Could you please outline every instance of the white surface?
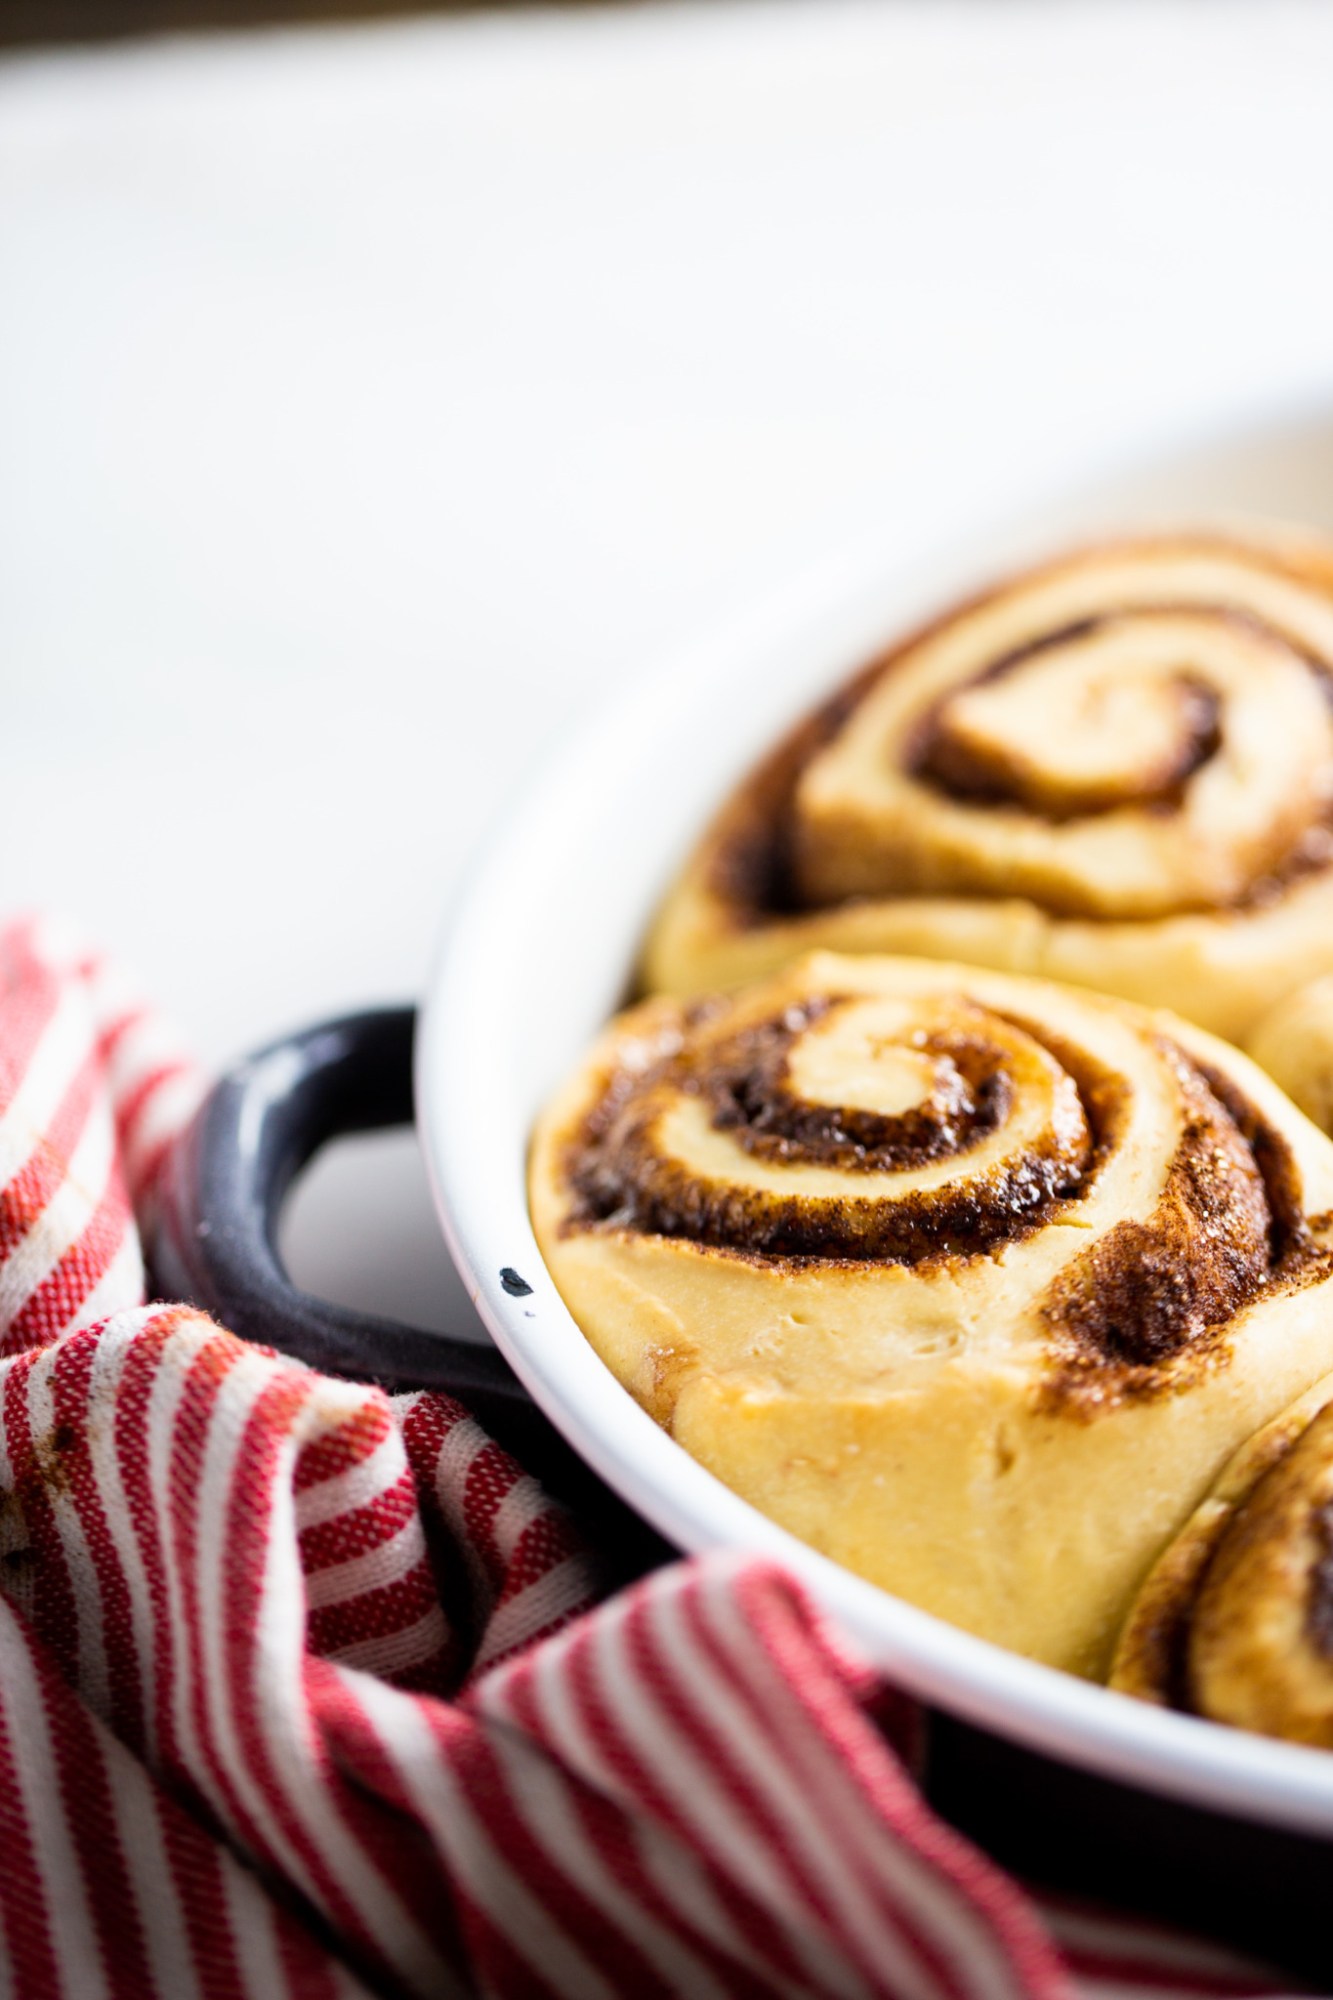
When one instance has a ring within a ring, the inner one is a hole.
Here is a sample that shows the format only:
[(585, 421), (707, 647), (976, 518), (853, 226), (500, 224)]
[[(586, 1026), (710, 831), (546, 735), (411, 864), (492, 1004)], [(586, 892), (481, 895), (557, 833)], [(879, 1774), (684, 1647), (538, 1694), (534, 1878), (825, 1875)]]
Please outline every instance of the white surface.
[[(1150, 518), (1164, 507), (1277, 510), (1333, 527), (1333, 404), (1326, 400), (1295, 423), (1231, 449), (1175, 454), (1170, 464), (1069, 496), (1023, 529), (1000, 527), (933, 564), (887, 565), (878, 550), (809, 585), (796, 587), (683, 653), (658, 676), (610, 703), (549, 767), (473, 878), (446, 933), (418, 1044), (418, 1106), (426, 1153), (454, 1247), (488, 1324), (527, 1386), (586, 1457), (667, 1536), (686, 1549), (741, 1545), (772, 1553), (796, 1569), (894, 1680), (938, 1706), (1101, 1773), (1243, 1814), (1333, 1835), (1333, 1761), (1326, 1755), (1170, 1714), (1026, 1661), (958, 1631), (853, 1577), (764, 1518), (692, 1461), (621, 1387), (579, 1332), (546, 1272), (528, 1221), (524, 1169), (530, 1123), (552, 1086), (578, 1058), (622, 981), (647, 898), (716, 790), (744, 768), (749, 746), (825, 690), (887, 630), (913, 624), (1047, 537), (1056, 522), (1075, 532)], [(560, 888), (600, 864), (599, 897), (570, 916)], [(498, 1278), (511, 1265), (532, 1288), (521, 1300), (507, 1296)]]
[[(873, 530), (897, 558), (1126, 439), (1230, 408), (1333, 368), (1333, 271), (1318, 207), (1329, 184), (1333, 9), (1312, 4), (868, 4), (788, 4), (530, 14), (9, 59), (0, 74), (0, 903), (61, 906), (129, 956), (211, 1061), (319, 1012), (419, 988), (440, 909), (483, 822), (510, 797), (565, 714), (804, 565)], [(457, 1310), (426, 1220), (401, 1227), (410, 1152), (388, 1176), (331, 1169), (295, 1219), (306, 1276), (328, 1274), (360, 1218), (371, 1290), (414, 1262), (413, 1290)]]

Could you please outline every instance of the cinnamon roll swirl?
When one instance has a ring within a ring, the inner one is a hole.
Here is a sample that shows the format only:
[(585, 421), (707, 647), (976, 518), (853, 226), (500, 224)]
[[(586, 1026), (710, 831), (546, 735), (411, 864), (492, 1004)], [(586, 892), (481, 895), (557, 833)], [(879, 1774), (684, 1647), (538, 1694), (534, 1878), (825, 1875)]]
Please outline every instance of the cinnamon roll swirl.
[(1133, 1608), (1115, 1653), (1111, 1684), (1140, 1698), (1269, 1735), (1333, 1749), (1333, 1377), (1326, 1377), (1243, 1446), (1154, 1568)]
[(650, 936), (643, 969), (647, 989), (686, 992), (731, 986), (770, 970), (810, 945), (945, 957), (1068, 981), (1174, 1009), (1231, 1038), (1241, 1038), (1264, 1009), (1297, 984), (1333, 967), (1333, 550), (1308, 541), (1214, 534), (1164, 536), (1082, 550), (995, 587), (893, 647), (787, 738), (723, 809), (667, 901)]
[(733, 996), (645, 1001), (615, 1021), (539, 1123), (530, 1164), (531, 1207), (541, 1249), (570, 1311), (606, 1364), (678, 1441), (736, 1491), (828, 1555), (915, 1603), (1024, 1653), (1097, 1676), (1144, 1573), (1240, 1441), (1333, 1365), (1333, 1148), (1242, 1055), (1173, 1017), (1067, 988), (949, 964), (818, 953)]

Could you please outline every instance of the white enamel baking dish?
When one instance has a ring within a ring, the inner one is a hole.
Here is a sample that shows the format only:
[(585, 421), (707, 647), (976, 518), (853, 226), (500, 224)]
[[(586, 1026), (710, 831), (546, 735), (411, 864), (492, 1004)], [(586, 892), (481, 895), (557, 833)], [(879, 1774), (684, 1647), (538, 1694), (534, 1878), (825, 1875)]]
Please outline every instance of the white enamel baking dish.
[[(629, 1397), (583, 1339), (546, 1272), (526, 1214), (525, 1157), (535, 1112), (624, 994), (645, 919), (714, 804), (787, 721), (922, 613), (1025, 556), (1104, 527), (1257, 512), (1333, 528), (1333, 395), (1328, 403), (1115, 470), (1051, 504), (908, 568), (873, 543), (641, 676), (554, 749), (542, 777), (519, 795), (449, 919), (417, 1038), (416, 1111), (444, 1230), (484, 1321), (532, 1397), (602, 1478), (682, 1551), (740, 1546), (776, 1558), (796, 1572), (875, 1663), (934, 1707), (1044, 1757), (1181, 1803), (1333, 1841), (1333, 1757), (1157, 1711), (1000, 1650), (895, 1599), (823, 1558), (750, 1507), (689, 1458)], [(531, 1290), (515, 1297), (500, 1273), (516, 1274)]]

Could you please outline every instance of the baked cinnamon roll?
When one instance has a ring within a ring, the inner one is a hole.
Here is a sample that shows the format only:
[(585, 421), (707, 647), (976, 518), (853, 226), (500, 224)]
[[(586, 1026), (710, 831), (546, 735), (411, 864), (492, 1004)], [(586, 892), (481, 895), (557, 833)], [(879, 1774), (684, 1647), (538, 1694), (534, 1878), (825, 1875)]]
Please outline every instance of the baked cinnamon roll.
[(690, 992), (730, 986), (761, 975), (812, 945), (952, 958), (1072, 982), (1174, 1009), (1235, 1040), (1289, 989), (1333, 967), (1333, 548), (1288, 537), (1193, 534), (1128, 541), (1080, 551), (988, 590), (887, 651), (787, 739), (724, 807), (662, 910), (649, 939), (642, 973), (648, 990)]
[(1171, 1016), (1070, 989), (949, 964), (815, 953), (767, 982), (725, 998), (648, 1000), (616, 1019), (538, 1124), (530, 1166), (531, 1207), (542, 1252), (572, 1314), (607, 1365), (678, 1442), (745, 1498), (839, 1562), (969, 1630), (1078, 1673), (1103, 1676), (1127, 1608), (1147, 1569), (1242, 1439), (1333, 1366), (1333, 1148), (1244, 1056)]
[(1226, 1466), (1215, 1486), (1156, 1565), (1133, 1608), (1116, 1651), (1111, 1685), (1147, 1700), (1269, 1735), (1333, 1749), (1333, 1377), (1326, 1377), (1249, 1441)]

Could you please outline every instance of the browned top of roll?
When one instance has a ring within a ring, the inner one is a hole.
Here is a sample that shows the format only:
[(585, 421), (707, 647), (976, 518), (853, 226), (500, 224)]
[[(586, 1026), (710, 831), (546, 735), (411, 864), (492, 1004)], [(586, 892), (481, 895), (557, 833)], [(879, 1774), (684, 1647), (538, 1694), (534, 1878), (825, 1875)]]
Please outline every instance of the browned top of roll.
[(892, 647), (794, 730), (735, 794), (709, 836), (708, 884), (740, 928), (857, 899), (929, 895), (1026, 896), (1054, 915), (1116, 920), (1261, 907), (1330, 861), (1333, 799), (1333, 562), (1219, 535), (1159, 537), (1083, 550), (975, 597)]
[(1227, 1323), (1270, 1284), (1296, 1282), (1311, 1252), (1298, 1175), (1285, 1139), (1232, 1079), (1202, 1062), (1136, 1009), (1107, 1019), (1108, 1006), (1062, 994), (1054, 1011), (996, 1004), (996, 986), (1025, 997), (1042, 989), (973, 974), (985, 997), (950, 988), (958, 969), (912, 968), (904, 987), (875, 992), (876, 971), (894, 962), (814, 959), (765, 992), (688, 1004), (656, 1000), (629, 1016), (559, 1152), (566, 1207), (561, 1231), (647, 1235), (770, 1264), (904, 1265), (928, 1273), (984, 1265), (1050, 1224), (1064, 1224), (1059, 1257), (1027, 1305), (1050, 1355), (1045, 1393), (1052, 1407), (1096, 1406), (1181, 1386), (1183, 1369), (1225, 1359)]

